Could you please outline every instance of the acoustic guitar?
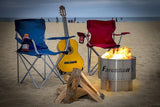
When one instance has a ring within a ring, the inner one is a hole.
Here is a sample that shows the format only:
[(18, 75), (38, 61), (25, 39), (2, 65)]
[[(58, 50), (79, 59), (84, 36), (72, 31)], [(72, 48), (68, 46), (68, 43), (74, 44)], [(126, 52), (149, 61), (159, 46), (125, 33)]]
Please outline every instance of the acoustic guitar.
[[(58, 69), (61, 71), (66, 72), (72, 72), (73, 68), (75, 68), (82, 69), (83, 67), (83, 60), (81, 56), (79, 55), (78, 50), (78, 44), (75, 40), (71, 39), (69, 39), (68, 44), (69, 42), (67, 50), (69, 53), (65, 55), (64, 56), (61, 60), (58, 65)], [(69, 37), (68, 28), (66, 18), (66, 11), (64, 6), (60, 6), (59, 8), (60, 14), (62, 17), (63, 21), (64, 33), (66, 37)], [(66, 47), (67, 41), (68, 40), (61, 40), (58, 44), (58, 50), (60, 51), (64, 51)], [(62, 54), (60, 54), (59, 58), (60, 58)]]

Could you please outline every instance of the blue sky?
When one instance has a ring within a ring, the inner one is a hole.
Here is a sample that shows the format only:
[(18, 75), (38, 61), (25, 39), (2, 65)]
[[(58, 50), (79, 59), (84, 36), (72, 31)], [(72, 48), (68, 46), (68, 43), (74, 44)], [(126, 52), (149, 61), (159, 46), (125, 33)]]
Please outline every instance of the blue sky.
[(59, 6), (63, 4), (66, 8), (68, 18), (69, 17), (152, 17), (159, 16), (160, 18), (160, 0), (0, 0), (0, 17), (23, 17), (28, 18), (47, 17), (60, 17), (59, 12)]

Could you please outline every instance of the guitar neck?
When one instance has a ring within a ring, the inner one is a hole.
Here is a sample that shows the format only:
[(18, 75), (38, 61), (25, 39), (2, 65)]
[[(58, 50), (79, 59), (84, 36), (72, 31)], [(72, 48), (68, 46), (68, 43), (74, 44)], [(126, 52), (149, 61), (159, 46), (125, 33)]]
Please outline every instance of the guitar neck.
[(68, 29), (66, 17), (63, 17), (63, 21), (64, 33), (65, 37), (69, 37)]
[[(68, 28), (67, 24), (66, 17), (63, 17), (63, 21), (64, 33), (65, 37), (69, 37)], [(69, 39), (68, 40), (69, 44), (68, 42), (68, 47), (71, 47)], [(67, 41), (66, 39), (66, 43), (67, 45)]]

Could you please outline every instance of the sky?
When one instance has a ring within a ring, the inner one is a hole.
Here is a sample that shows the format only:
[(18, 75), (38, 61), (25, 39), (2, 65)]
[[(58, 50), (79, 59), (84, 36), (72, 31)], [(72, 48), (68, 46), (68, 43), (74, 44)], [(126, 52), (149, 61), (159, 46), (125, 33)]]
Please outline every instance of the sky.
[(0, 16), (1, 18), (6, 17), (21, 17), (28, 18), (47, 17), (60, 17), (59, 12), (59, 7), (60, 5), (64, 5), (66, 9), (67, 15), (67, 17), (160, 17), (160, 0), (0, 0)]

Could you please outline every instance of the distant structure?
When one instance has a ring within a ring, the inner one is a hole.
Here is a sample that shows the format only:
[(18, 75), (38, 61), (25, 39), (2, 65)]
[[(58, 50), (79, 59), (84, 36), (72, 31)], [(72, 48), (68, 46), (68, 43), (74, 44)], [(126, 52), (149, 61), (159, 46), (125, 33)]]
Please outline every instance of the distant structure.
[(76, 17), (74, 17), (74, 24), (76, 21)]
[(114, 20), (113, 16), (112, 19), (113, 20)]
[(52, 22), (51, 21), (48, 17), (48, 22)]
[(116, 17), (115, 21), (118, 22), (118, 18)]
[(121, 22), (123, 19), (123, 17), (121, 17)]
[(57, 16), (56, 19), (56, 23), (59, 23), (59, 20)]

